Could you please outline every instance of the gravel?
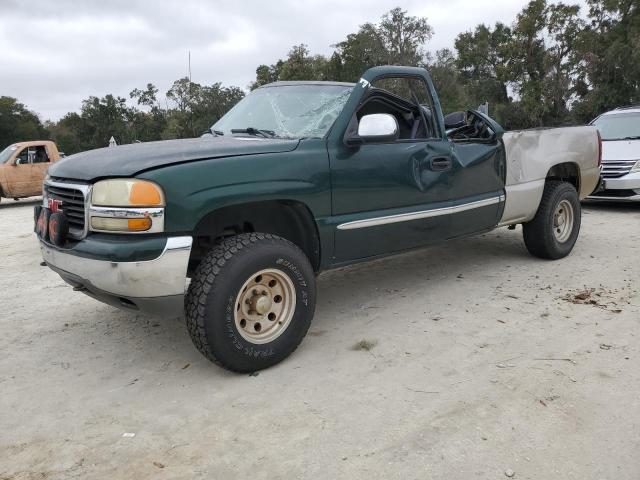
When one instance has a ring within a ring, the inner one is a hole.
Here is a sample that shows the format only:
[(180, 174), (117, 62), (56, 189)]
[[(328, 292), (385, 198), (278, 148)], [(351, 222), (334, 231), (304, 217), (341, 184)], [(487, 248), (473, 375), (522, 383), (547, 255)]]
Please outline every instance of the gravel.
[[(32, 230), (32, 201), (3, 200), (0, 209), (0, 394), (0, 479), (135, 478), (372, 479), (501, 478), (515, 471), (518, 479), (640, 479), (640, 205), (588, 205), (584, 207), (583, 227), (573, 255), (556, 263), (532, 258), (524, 249), (521, 228), (495, 232), (320, 275), (317, 313), (307, 338), (289, 360), (256, 376), (231, 374), (211, 364), (194, 349), (182, 319), (164, 320), (120, 311), (74, 291), (42, 262)], [(566, 301), (589, 291), (593, 301)], [(364, 340), (373, 348), (353, 348)]]

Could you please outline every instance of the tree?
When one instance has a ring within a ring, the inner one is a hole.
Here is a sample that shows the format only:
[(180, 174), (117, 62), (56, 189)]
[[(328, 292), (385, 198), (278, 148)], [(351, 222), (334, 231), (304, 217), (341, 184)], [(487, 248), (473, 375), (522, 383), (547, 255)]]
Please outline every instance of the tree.
[(574, 53), (577, 34), (584, 26), (579, 14), (580, 10), (578, 6), (568, 6), (564, 4), (547, 4), (546, 0), (532, 0), (517, 17), (508, 46), (509, 52), (508, 68), (506, 74), (513, 89), (518, 95), (518, 108), (521, 114), (522, 126), (553, 126), (569, 122), (569, 105), (576, 90)]
[(86, 140), (83, 136), (83, 120), (80, 115), (74, 112), (68, 113), (57, 122), (49, 122), (47, 125), (52, 140), (56, 142), (58, 149), (68, 155), (92, 148), (96, 148), (96, 146)]
[[(410, 15), (399, 7), (384, 14), (377, 23), (366, 22), (335, 45), (331, 56), (313, 55), (305, 44), (294, 45), (285, 57), (270, 65), (259, 65), (250, 88), (281, 80), (337, 80), (355, 82), (370, 67), (389, 64), (425, 66), (430, 72), (445, 112), (473, 108), (488, 100), (490, 112), (506, 129), (557, 125), (569, 122), (586, 122), (605, 110), (640, 101), (640, 3), (636, 0), (587, 0), (588, 14), (583, 18), (579, 6), (545, 0), (530, 0), (511, 24), (480, 25), (455, 37), (455, 51), (444, 49), (429, 55), (425, 49), (434, 32), (426, 18)], [(106, 145), (112, 134), (120, 144), (161, 139), (195, 137), (207, 129), (244, 96), (244, 91), (236, 87), (224, 87), (219, 83), (201, 85), (184, 78), (175, 81), (161, 103), (158, 88), (151, 83), (130, 93), (131, 106), (124, 98), (112, 95), (84, 99), (80, 113), (69, 113), (56, 122), (41, 123), (37, 115), (13, 98), (0, 96), (0, 146), (27, 139), (52, 137), (67, 154)]]
[(329, 58), (319, 55), (311, 55), (306, 44), (295, 45), (289, 52), (286, 59), (282, 59), (271, 65), (260, 65), (256, 70), (256, 78), (249, 87), (254, 89), (262, 85), (280, 80), (331, 80), (353, 82), (357, 81), (366, 69), (380, 65), (411, 65), (420, 66), (425, 65), (426, 57), (424, 47), (433, 35), (433, 30), (426, 18), (410, 16), (400, 8), (395, 8), (382, 16), (379, 24), (367, 23), (360, 26), (357, 32), (349, 34), (344, 40), (334, 45), (335, 51)]
[(138, 105), (145, 106), (151, 108), (160, 108), (157, 98), (158, 88), (152, 84), (148, 83), (145, 90), (135, 89), (130, 93), (130, 98), (135, 99)]
[(329, 67), (340, 75), (336, 80), (349, 81), (353, 82), (357, 81), (365, 70), (374, 66), (383, 65), (401, 65), (424, 66), (427, 59), (424, 47), (433, 35), (433, 30), (426, 18), (410, 16), (400, 8), (395, 8), (383, 15), (379, 24), (366, 23), (360, 26), (358, 32), (347, 35), (346, 39), (334, 45), (336, 50), (329, 63)]
[(461, 74), (457, 67), (457, 60), (453, 52), (449, 49), (440, 49), (435, 54), (435, 59), (429, 59), (428, 68), (435, 88), (438, 94), (443, 112), (448, 113), (468, 109), (471, 101), (467, 89)]
[(94, 148), (107, 146), (112, 135), (119, 144), (128, 143), (132, 143), (136, 139), (136, 133), (131, 127), (130, 121), (133, 114), (125, 99), (111, 94), (108, 94), (101, 98), (93, 96), (83, 101), (81, 112), (82, 123), (80, 132), (82, 133), (84, 140)]
[(547, 107), (547, 124), (550, 118), (559, 123), (568, 118), (570, 102), (576, 93), (576, 65), (574, 53), (576, 48), (576, 40), (586, 24), (580, 16), (580, 8), (576, 5), (569, 6), (561, 3), (549, 5), (547, 11), (547, 31), (552, 41), (547, 51), (547, 73), (544, 84), (544, 94)]
[(577, 35), (575, 62), (577, 66), (577, 93), (579, 97), (574, 109), (574, 117), (581, 121), (588, 121), (603, 111), (620, 106), (640, 102), (640, 4), (635, 0), (589, 0), (589, 23)]
[(49, 135), (47, 131), (36, 114), (28, 110), (23, 104), (18, 102), (14, 97), (2, 96), (0, 99), (0, 150), (13, 143), (20, 141), (39, 139), (48, 139)]
[(283, 63), (280, 59), (276, 64), (272, 65), (261, 65), (257, 67), (256, 72), (256, 80), (250, 84), (250, 89), (252, 90), (266, 84), (272, 83), (278, 81), (279, 77), (279, 73)]
[(493, 29), (482, 24), (477, 26), (473, 32), (466, 32), (459, 35), (454, 42), (457, 53), (456, 64), (465, 83), (472, 103), (476, 105), (487, 102), (494, 106), (509, 103), (507, 66), (508, 58), (508, 46), (511, 34), (510, 28), (501, 23), (497, 23)]
[(174, 103), (175, 107), (167, 112), (167, 124), (161, 138), (189, 138), (199, 136), (216, 122), (228, 110), (244, 97), (244, 92), (236, 87), (222, 87), (220, 82), (209, 86), (203, 86), (190, 80), (186, 77), (176, 81), (167, 93), (167, 98)]
[(323, 55), (311, 55), (306, 44), (300, 44), (292, 47), (289, 52), (286, 59), (280, 60), (272, 65), (260, 65), (256, 70), (256, 80), (249, 85), (252, 90), (260, 86), (277, 81), (314, 80), (325, 80), (328, 60)]
[(423, 65), (425, 55), (423, 47), (432, 37), (433, 31), (426, 18), (416, 17), (407, 15), (407, 12), (397, 7), (383, 15), (377, 31), (385, 47), (388, 60), (388, 64), (418, 66)]
[(514, 89), (519, 96), (519, 101), (522, 109), (526, 115), (525, 126), (542, 126), (546, 108), (543, 96), (543, 85), (545, 74), (546, 58), (546, 48), (543, 36), (546, 23), (546, 0), (532, 0), (518, 15), (513, 28), (508, 48), (510, 52), (508, 75)]
[(336, 50), (330, 62), (333, 68), (340, 75), (334, 80), (353, 82), (357, 81), (365, 70), (374, 66), (387, 64), (388, 60), (388, 53), (376, 26), (370, 23), (366, 23), (360, 26), (358, 32), (347, 35), (346, 39), (334, 45)]

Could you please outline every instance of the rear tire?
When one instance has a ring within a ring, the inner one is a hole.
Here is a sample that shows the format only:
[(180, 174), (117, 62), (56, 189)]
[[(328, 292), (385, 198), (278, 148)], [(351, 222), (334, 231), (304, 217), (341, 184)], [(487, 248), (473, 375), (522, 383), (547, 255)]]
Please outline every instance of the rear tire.
[(227, 238), (210, 251), (197, 268), (185, 299), (186, 323), (193, 343), (203, 355), (213, 362), (229, 370), (239, 372), (254, 372), (279, 363), (294, 351), (307, 333), (314, 313), (316, 296), (314, 271), (306, 255), (293, 243), (274, 235), (259, 233), (250, 233)]
[(579, 198), (576, 190), (572, 184), (555, 180), (546, 182), (541, 202), (533, 220), (523, 225), (523, 234), (526, 247), (531, 254), (540, 258), (553, 260), (565, 257), (571, 252), (577, 240), (581, 223), (581, 208)]

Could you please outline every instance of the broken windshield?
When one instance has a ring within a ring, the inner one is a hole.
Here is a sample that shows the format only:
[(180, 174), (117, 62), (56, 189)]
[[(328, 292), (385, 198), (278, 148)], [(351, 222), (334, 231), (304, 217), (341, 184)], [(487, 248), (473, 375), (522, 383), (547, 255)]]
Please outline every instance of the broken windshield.
[(212, 126), (212, 130), (216, 130), (228, 135), (250, 128), (254, 130), (271, 131), (276, 137), (295, 138), (324, 136), (342, 110), (353, 88), (349, 85), (315, 84), (301, 84), (297, 85), (278, 85), (263, 87), (255, 90), (241, 101), (216, 123)]

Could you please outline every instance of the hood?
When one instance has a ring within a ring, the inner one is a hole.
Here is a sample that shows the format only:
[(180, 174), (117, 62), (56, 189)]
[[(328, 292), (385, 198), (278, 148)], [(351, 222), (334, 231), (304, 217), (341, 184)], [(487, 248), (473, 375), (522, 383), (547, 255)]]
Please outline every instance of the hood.
[(612, 140), (608, 141), (603, 141), (603, 148), (602, 157), (603, 161), (626, 160), (640, 160), (640, 140), (617, 140), (615, 141)]
[(131, 177), (143, 171), (179, 163), (233, 156), (286, 152), (295, 150), (300, 140), (268, 139), (249, 137), (216, 137), (208, 135), (200, 138), (139, 143), (98, 149), (75, 154), (58, 161), (49, 168), (49, 176), (88, 181), (105, 177)]

